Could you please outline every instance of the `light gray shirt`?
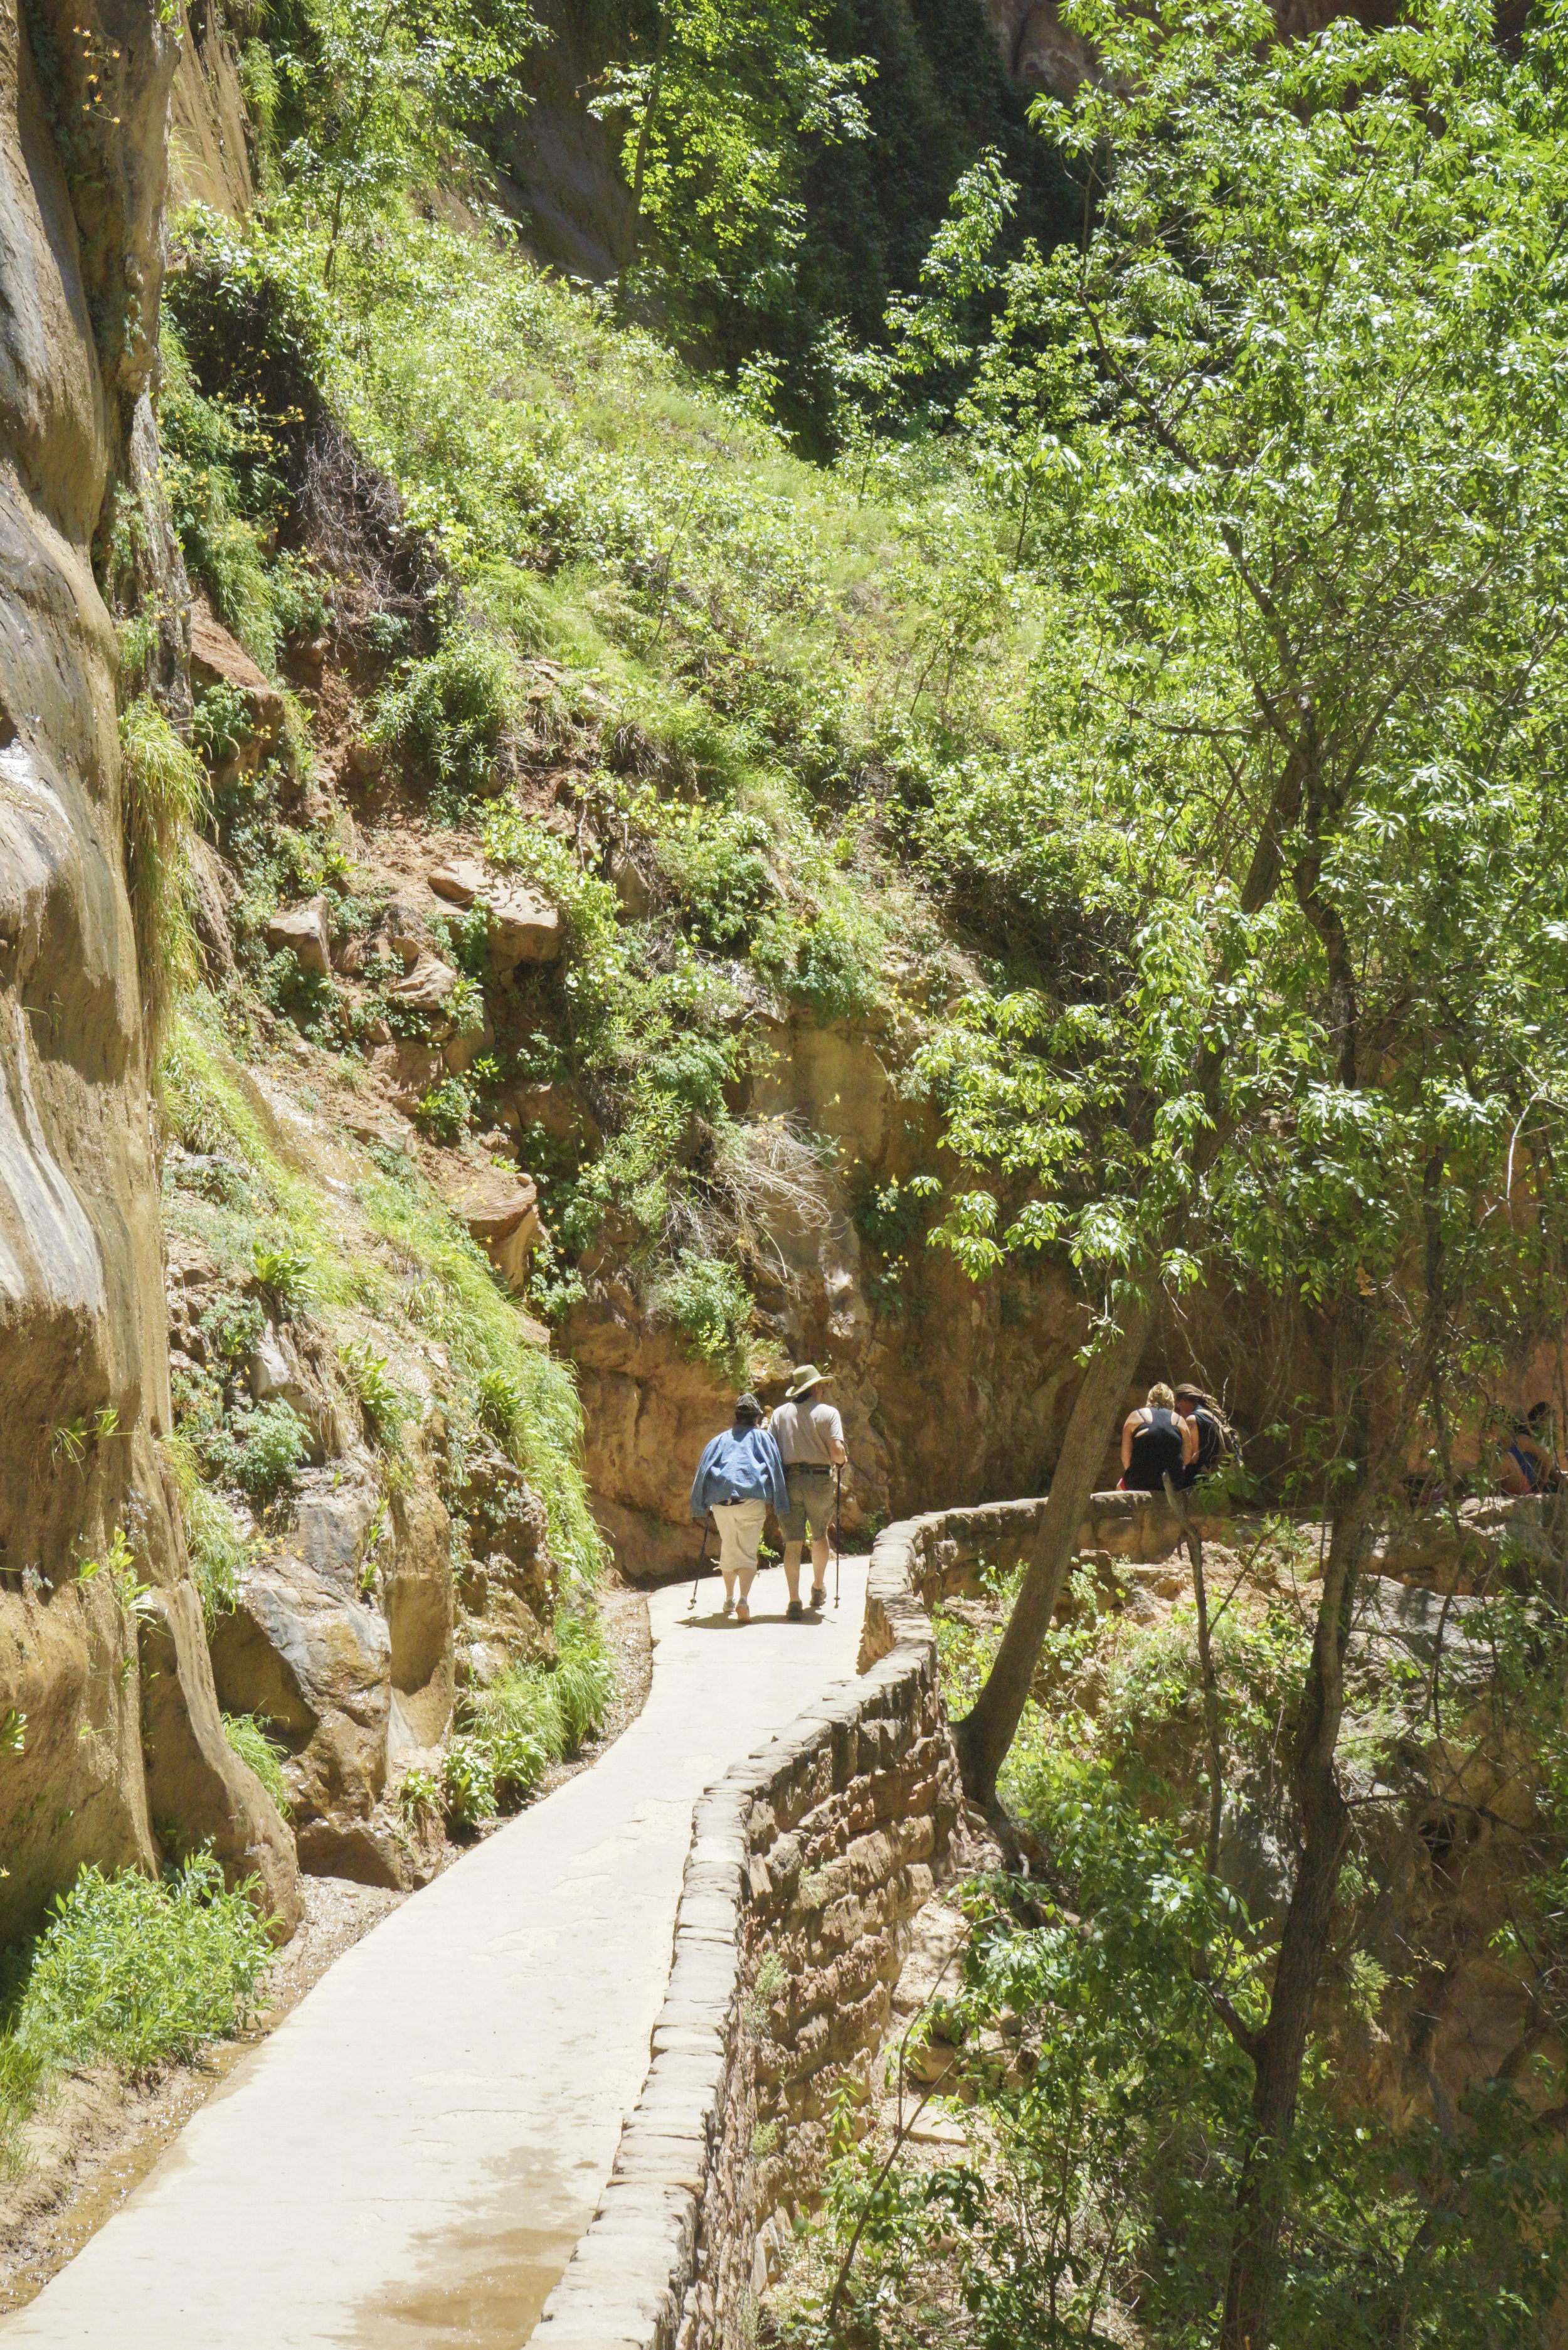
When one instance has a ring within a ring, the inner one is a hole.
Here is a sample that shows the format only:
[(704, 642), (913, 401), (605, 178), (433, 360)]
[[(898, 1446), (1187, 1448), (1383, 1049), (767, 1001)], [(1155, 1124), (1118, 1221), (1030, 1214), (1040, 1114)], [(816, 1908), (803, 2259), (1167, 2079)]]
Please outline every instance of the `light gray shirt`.
[(771, 1415), (769, 1428), (786, 1467), (793, 1465), (826, 1468), (834, 1465), (830, 1444), (843, 1445), (843, 1427), (839, 1410), (826, 1401), (805, 1399), (781, 1403)]

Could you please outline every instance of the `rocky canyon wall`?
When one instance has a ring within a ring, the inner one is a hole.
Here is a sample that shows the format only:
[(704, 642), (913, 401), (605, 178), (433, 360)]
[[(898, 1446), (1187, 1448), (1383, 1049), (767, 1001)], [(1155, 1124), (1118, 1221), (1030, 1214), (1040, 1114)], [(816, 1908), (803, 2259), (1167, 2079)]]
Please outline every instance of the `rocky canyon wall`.
[[(45, 1900), (85, 1862), (147, 1866), (214, 1835), (235, 1872), (254, 1868), (286, 1927), (299, 1914), (291, 1843), (269, 1799), (223, 1741), (196, 1603), (157, 1450), (170, 1416), (160, 1222), (142, 989), (125, 876), (116, 631), (98, 582), (117, 536), (128, 548), (127, 586), (153, 637), (152, 672), (179, 717), (189, 625), (183, 575), (162, 515), (151, 405), (163, 249), (167, 120), (177, 41), (151, 0), (5, 2), (0, 10), (0, 1941), (37, 1923)], [(139, 1642), (152, 1690), (144, 1747)], [(133, 1564), (116, 1571), (117, 1532)]]
[[(908, 1045), (892, 1027), (822, 1026), (800, 1014), (768, 1024), (741, 1110), (756, 1132), (783, 1126), (823, 1146), (815, 1198), (763, 1196), (769, 1243), (750, 1270), (756, 1303), (751, 1381), (768, 1404), (784, 1395), (787, 1364), (808, 1359), (828, 1368), (851, 1461), (844, 1485), (844, 1527), (853, 1535), (895, 1516), (1046, 1490), (1075, 1395), (1090, 1308), (1056, 1263), (1017, 1263), (977, 1284), (926, 1237), (934, 1214), (908, 1186), (921, 1172), (956, 1178), (958, 1163), (940, 1148), (938, 1116), (909, 1081)], [(628, 1274), (611, 1259), (593, 1274), (563, 1336), (579, 1372), (594, 1503), (626, 1571), (637, 1577), (678, 1572), (695, 1556), (701, 1538), (688, 1514), (690, 1479), (704, 1442), (726, 1421), (736, 1378), (692, 1355), (636, 1294)], [(1260, 1300), (1214, 1293), (1169, 1315), (1155, 1334), (1126, 1402), (1140, 1402), (1152, 1379), (1194, 1377), (1232, 1399), (1244, 1430), (1259, 1429), (1320, 1383), (1307, 1338), (1288, 1314)], [(1248, 1464), (1266, 1474), (1275, 1456), (1264, 1443), (1251, 1448)], [(1114, 1486), (1121, 1467), (1113, 1443), (1098, 1482)]]

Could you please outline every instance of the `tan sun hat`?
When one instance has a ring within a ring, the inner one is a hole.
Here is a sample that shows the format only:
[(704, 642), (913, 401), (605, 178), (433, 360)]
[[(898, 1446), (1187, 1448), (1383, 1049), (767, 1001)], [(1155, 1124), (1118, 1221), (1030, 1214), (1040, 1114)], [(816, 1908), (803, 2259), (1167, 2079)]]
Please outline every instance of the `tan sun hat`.
[(792, 1375), (792, 1381), (786, 1391), (786, 1400), (794, 1399), (822, 1382), (826, 1375), (811, 1363), (796, 1366)]

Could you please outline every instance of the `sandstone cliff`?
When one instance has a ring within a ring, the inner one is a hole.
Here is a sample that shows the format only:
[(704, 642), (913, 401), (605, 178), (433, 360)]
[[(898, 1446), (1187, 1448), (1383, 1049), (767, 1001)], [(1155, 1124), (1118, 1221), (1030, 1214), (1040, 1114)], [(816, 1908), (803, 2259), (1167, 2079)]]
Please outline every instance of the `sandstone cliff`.
[[(26, 1928), (84, 1860), (154, 1866), (161, 1855), (216, 1835), (234, 1871), (257, 1870), (285, 1932), (298, 1914), (293, 1846), (270, 1800), (223, 1739), (197, 1606), (157, 1451), (171, 1419), (143, 987), (121, 853), (126, 819), (117, 726), (118, 643), (93, 562), (105, 566), (122, 505), (136, 515), (126, 588), (150, 622), (171, 707), (182, 697), (183, 576), (161, 517), (152, 413), (166, 176), (165, 130), (176, 44), (155, 5), (111, 3), (0, 16), (0, 1710), (12, 1726), (0, 1755), (0, 1939)], [(163, 1692), (144, 1749), (137, 1670), (139, 1637)], [(106, 1570), (119, 1531), (134, 1566)]]

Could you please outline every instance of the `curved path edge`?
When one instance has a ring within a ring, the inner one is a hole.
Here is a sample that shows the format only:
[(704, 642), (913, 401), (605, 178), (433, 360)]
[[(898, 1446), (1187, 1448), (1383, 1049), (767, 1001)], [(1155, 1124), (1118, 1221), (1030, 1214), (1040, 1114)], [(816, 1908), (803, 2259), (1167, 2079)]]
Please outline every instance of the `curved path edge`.
[(1005, 1567), (1033, 1542), (1044, 1503), (1031, 1500), (926, 1514), (886, 1528), (871, 1552), (857, 1681), (806, 1708), (779, 1737), (733, 1766), (697, 1803), (677, 1918), (670, 1975), (642, 2092), (625, 2123), (610, 2178), (532, 2338), (552, 2350), (728, 2350), (775, 2267), (780, 2223), (826, 2168), (826, 2113), (846, 2074), (863, 2080), (891, 2024), (890, 2002), (910, 1919), (929, 1896), (961, 1812), (958, 1771), (940, 1693), (929, 1602), (968, 1580), (980, 1559)]

